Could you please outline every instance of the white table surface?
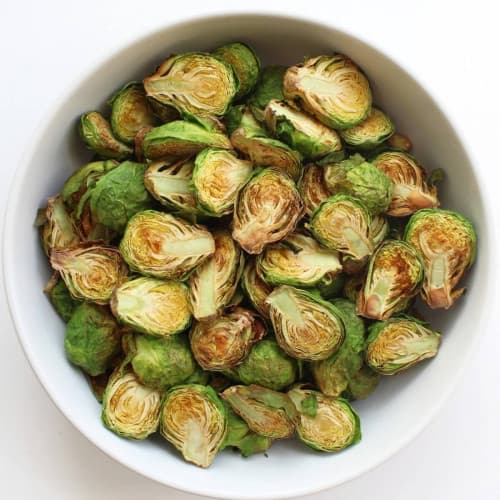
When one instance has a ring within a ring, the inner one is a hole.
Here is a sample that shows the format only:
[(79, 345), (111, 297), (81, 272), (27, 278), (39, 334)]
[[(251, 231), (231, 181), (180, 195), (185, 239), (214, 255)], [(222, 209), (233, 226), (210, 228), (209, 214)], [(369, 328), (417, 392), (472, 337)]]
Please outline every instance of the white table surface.
[[(456, 119), (481, 168), (489, 170), (491, 190), (499, 180), (500, 104), (500, 31), (495, 2), (423, 1), (416, 2), (388, 1), (255, 1), (249, 4), (255, 9), (302, 15), (350, 28), (366, 39), (375, 39), (378, 47), (406, 64), (444, 105), (445, 111)], [(69, 83), (73, 82), (104, 52), (116, 50), (128, 40), (172, 21), (207, 13), (247, 11), (246, 2), (198, 1), (119, 1), (91, 0), (81, 1), (3, 1), (0, 16), (0, 99), (1, 151), (0, 212), (2, 219), (9, 185), (24, 147), (36, 127)], [(200, 497), (176, 491), (146, 479), (116, 463), (94, 447), (60, 414), (41, 387), (23, 355), (8, 314), (3, 288), (0, 288), (0, 499), (72, 500), (147, 499), (192, 500)], [(499, 499), (500, 396), (498, 370), (500, 343), (498, 328), (492, 325), (470, 361), (464, 378), (433, 422), (409, 445), (385, 463), (361, 477), (335, 489), (303, 498), (317, 500), (330, 498), (383, 500)], [(498, 211), (492, 223), (498, 224)]]

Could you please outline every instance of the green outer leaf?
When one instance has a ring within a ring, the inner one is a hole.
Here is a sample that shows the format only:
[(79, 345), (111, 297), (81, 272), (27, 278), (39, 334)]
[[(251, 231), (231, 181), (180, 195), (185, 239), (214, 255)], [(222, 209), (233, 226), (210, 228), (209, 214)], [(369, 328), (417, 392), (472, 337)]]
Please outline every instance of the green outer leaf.
[(260, 121), (264, 121), (264, 110), (270, 100), (275, 99), (282, 100), (284, 99), (283, 88), (283, 78), (287, 68), (284, 66), (272, 65), (274, 66), (267, 66), (262, 69), (259, 80), (252, 94), (246, 101), (255, 117)]
[(74, 299), (71, 295), (67, 287), (61, 278), (54, 287), (50, 290), (49, 295), (51, 303), (56, 311), (66, 324), (68, 323), (77, 307), (81, 304), (81, 301)]

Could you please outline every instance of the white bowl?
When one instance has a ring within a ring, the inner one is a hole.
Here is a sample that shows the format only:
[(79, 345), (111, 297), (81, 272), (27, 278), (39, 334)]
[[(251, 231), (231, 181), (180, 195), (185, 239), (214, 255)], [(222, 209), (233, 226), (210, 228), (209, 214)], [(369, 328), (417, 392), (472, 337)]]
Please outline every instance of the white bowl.
[[(54, 402), (74, 425), (99, 448), (118, 461), (143, 475), (175, 488), (209, 496), (228, 498), (280, 498), (305, 494), (334, 486), (357, 476), (384, 461), (412, 439), (428, 423), (457, 381), (466, 359), (484, 326), (484, 313), (488, 308), (492, 243), (486, 221), (484, 196), (479, 178), (480, 172), (474, 168), (455, 130), (431, 96), (399, 65), (367, 44), (332, 27), (286, 17), (247, 15), (205, 18), (171, 26), (132, 43), (96, 66), (76, 88), (72, 88), (37, 135), (16, 174), (9, 201), (4, 237), (4, 272), (10, 309), (21, 341), (31, 365)], [(442, 166), (448, 175), (441, 189), (442, 206), (461, 212), (472, 219), (480, 236), (477, 262), (467, 280), (469, 291), (452, 311), (429, 315), (434, 326), (443, 332), (443, 344), (436, 359), (397, 377), (387, 377), (371, 398), (354, 404), (361, 417), (363, 437), (361, 443), (338, 454), (323, 454), (312, 451), (294, 441), (275, 443), (267, 454), (244, 459), (229, 451), (221, 453), (207, 471), (183, 462), (177, 452), (160, 439), (135, 442), (122, 439), (105, 429), (100, 420), (100, 409), (80, 372), (72, 367), (66, 359), (63, 347), (64, 326), (41, 291), (51, 274), (33, 224), (37, 210), (48, 196), (58, 192), (66, 178), (89, 157), (77, 138), (75, 127), (79, 113), (95, 108), (125, 82), (145, 76), (169, 53), (190, 50), (209, 50), (232, 39), (250, 43), (266, 63), (292, 64), (301, 61), (304, 56), (340, 51), (352, 57), (366, 72), (374, 89), (375, 100), (394, 120), (398, 129), (412, 137), (415, 154), (428, 169)]]

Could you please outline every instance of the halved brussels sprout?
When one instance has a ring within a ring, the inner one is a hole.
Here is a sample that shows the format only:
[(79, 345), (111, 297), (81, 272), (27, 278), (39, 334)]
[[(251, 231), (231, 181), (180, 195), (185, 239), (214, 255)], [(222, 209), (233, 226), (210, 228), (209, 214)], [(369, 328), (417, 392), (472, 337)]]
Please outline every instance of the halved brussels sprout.
[(407, 152), (412, 149), (412, 145), (411, 140), (407, 137), (398, 133), (393, 134), (387, 141), (388, 145), (392, 148), (396, 150)]
[(324, 168), (313, 163), (306, 165), (303, 171), (303, 174), (299, 182), (298, 187), (304, 203), (305, 214), (310, 217), (319, 205), (329, 197), (330, 195), (324, 179)]
[(118, 140), (113, 134), (110, 123), (98, 111), (92, 111), (81, 115), (79, 127), (80, 136), (88, 148), (92, 150), (100, 156), (106, 158), (110, 158), (119, 160), (123, 160), (133, 155), (133, 149), (128, 145)]
[(392, 190), (392, 198), (388, 209), (387, 214), (392, 216), (401, 217), (410, 215), (419, 209), (437, 207), (439, 203), (435, 186), (429, 186), (426, 181), (426, 174), (422, 167), (415, 160), (415, 159), (406, 153), (397, 151), (389, 151), (380, 154), (372, 160), (373, 165), (388, 176), (391, 180), (393, 185)]
[(64, 281), (56, 277), (56, 279), (51, 279), (43, 292), (48, 293), (51, 303), (56, 311), (65, 323), (69, 321), (77, 307), (79, 306), (80, 302), (72, 297)]
[(212, 463), (217, 453), (223, 445), (227, 432), (227, 411), (215, 392), (211, 387), (197, 384), (188, 384), (175, 387), (168, 391), (165, 397), (160, 416), (160, 429), (161, 435), (181, 452), (185, 460), (198, 466), (206, 468)]
[(386, 217), (380, 214), (377, 214), (372, 218), (370, 226), (369, 235), (372, 242), (374, 248), (378, 246), (381, 242), (385, 240), (389, 233), (390, 229), (389, 223)]
[[(328, 452), (338, 452), (360, 441), (361, 437), (360, 421), (358, 416), (346, 400), (339, 398), (335, 398), (324, 395), (317, 391), (311, 390), (299, 386), (294, 388), (287, 393), (294, 404), (300, 416), (297, 426), (297, 433), (301, 441), (313, 449)], [(314, 411), (304, 411), (304, 407), (310, 401), (316, 401)]]
[(158, 428), (160, 417), (160, 412), (163, 394), (161, 391), (143, 385), (129, 368), (119, 368), (111, 376), (103, 396), (102, 419), (105, 426), (116, 434), (126, 438), (141, 440), (156, 432)]
[(213, 371), (221, 371), (229, 369), (242, 363), (248, 355), (253, 344), (261, 339), (266, 333), (266, 329), (262, 320), (252, 311), (239, 307), (234, 307), (208, 322), (197, 322), (190, 333), (190, 339), (191, 349), (196, 360), (203, 369)]
[(230, 64), (223, 60), (206, 53), (193, 52), (170, 57), (159, 66), (155, 73), (144, 79), (144, 85), (147, 95), (166, 105), (172, 106), (184, 114), (204, 116), (211, 115), (223, 115), (240, 87), (238, 81)]
[(214, 239), (208, 230), (201, 226), (188, 223), (182, 219), (169, 214), (152, 210), (136, 213), (129, 221), (120, 244), (120, 249), (125, 260), (131, 269), (146, 275), (160, 278), (185, 279), (201, 262), (214, 253), (215, 249)]
[(256, 263), (255, 258), (247, 259), (241, 280), (243, 291), (253, 306), (261, 316), (269, 320), (269, 305), (265, 302), (269, 294), (272, 292), (273, 288), (261, 279), (256, 270)]
[(238, 193), (251, 176), (254, 166), (248, 161), (239, 159), (231, 152), (222, 149), (208, 148), (199, 153), (196, 157), (192, 180), (196, 198), (204, 213), (211, 216), (219, 217), (232, 213)]
[(145, 165), (138, 163), (126, 161), (106, 173), (99, 178), (90, 193), (90, 210), (93, 220), (117, 232), (122, 232), (131, 216), (152, 206), (152, 200), (144, 184)]
[(363, 121), (369, 114), (371, 109), (372, 97), (368, 80), (354, 63), (346, 56), (339, 54), (331, 56), (319, 56), (307, 60), (302, 64), (290, 67), (285, 74), (283, 82), (284, 94), (287, 99), (298, 100), (304, 109), (314, 115), (327, 126), (337, 129), (343, 129), (352, 127)]
[(279, 100), (284, 100), (283, 87), (283, 78), (287, 68), (285, 66), (273, 65), (271, 66), (267, 66), (262, 69), (259, 80), (252, 94), (247, 100), (247, 104), (248, 104), (252, 113), (258, 121), (263, 122), (265, 118), (264, 113), (268, 102), (274, 99)]
[(117, 248), (107, 245), (89, 242), (79, 244), (67, 249), (53, 249), (50, 255), (50, 262), (53, 269), (59, 272), (70, 292), (72, 297), (76, 299), (93, 301), (99, 304), (106, 304), (109, 300), (114, 289), (127, 273), (127, 268)]
[(221, 397), (230, 404), (235, 413), (241, 417), (247, 424), (250, 429), (260, 435), (268, 437), (272, 439), (284, 439), (292, 436), (295, 430), (295, 423), (298, 416), (293, 403), (287, 395), (279, 392), (256, 385), (242, 386), (244, 385), (236, 385), (228, 388), (221, 394)]
[(373, 370), (367, 365), (363, 364), (361, 368), (354, 374), (350, 378), (348, 387), (344, 393), (344, 395), (347, 399), (354, 400), (365, 399), (375, 390), (379, 383), (381, 375)]
[(215, 253), (194, 270), (189, 279), (191, 304), (193, 314), (197, 320), (206, 320), (215, 316), (230, 303), (236, 291), (240, 277), (243, 271), (244, 261), (243, 253), (233, 240), (228, 232), (223, 230), (211, 232), (215, 243)]
[(372, 107), (371, 111), (365, 120), (351, 128), (345, 129), (340, 132), (342, 139), (349, 145), (361, 149), (371, 149), (377, 147), (394, 134), (395, 128), (389, 117), (382, 111), (378, 108)]
[(424, 262), (425, 274), (422, 292), (422, 297), (431, 308), (449, 308), (464, 293), (464, 288), (454, 289), (467, 270), (472, 264), (475, 258), (477, 238), (474, 228), (470, 221), (456, 212), (437, 209), (424, 209), (415, 213), (410, 219), (406, 227), (404, 239), (418, 251)]
[(191, 317), (187, 287), (182, 283), (174, 281), (167, 281), (144, 277), (127, 280), (115, 289), (111, 302), (111, 307), (114, 315), (123, 323), (131, 327), (136, 331), (162, 337), (169, 336), (183, 331), (190, 325)]
[(263, 436), (251, 431), (246, 422), (235, 413), (229, 404), (224, 401), (227, 413), (228, 421), (228, 428), (225, 440), (223, 444), (223, 448), (230, 447), (234, 447), (239, 449), (242, 456), (247, 457), (257, 453), (261, 453), (265, 451), (271, 446), (272, 442), (270, 438)]
[(236, 74), (239, 84), (239, 88), (234, 98), (238, 99), (250, 93), (256, 84), (259, 76), (260, 66), (260, 60), (250, 46), (240, 42), (235, 42), (221, 46), (214, 51), (214, 55), (230, 64)]
[(325, 167), (324, 177), (326, 185), (332, 194), (344, 193), (354, 197), (361, 201), (373, 215), (378, 213), (387, 211), (392, 198), (392, 183), (390, 178), (370, 163), (365, 161), (361, 155), (355, 154), (347, 159)]
[(257, 258), (257, 271), (266, 282), (272, 285), (278, 285), (283, 284), (308, 288), (314, 287), (327, 278), (339, 274), (342, 268), (337, 252), (322, 247), (311, 237), (295, 232), (279, 242), (267, 246)]
[(333, 153), (342, 152), (342, 143), (338, 134), (335, 130), (329, 128), (311, 116), (303, 112), (290, 103), (286, 101), (271, 100), (267, 105), (265, 111), (265, 119), (266, 125), (273, 135), (294, 149), (300, 152), (305, 158), (314, 159), (320, 158)]
[(278, 343), (285, 352), (294, 358), (312, 361), (326, 359), (339, 349), (345, 337), (344, 326), (340, 314), (334, 305), (306, 291), (283, 285), (274, 290), (268, 297), (266, 301), (270, 306), (270, 316)]
[(208, 129), (200, 124), (188, 121), (176, 120), (154, 128), (145, 135), (143, 142), (143, 152), (145, 157), (149, 160), (167, 160), (183, 158), (196, 154), (206, 147), (212, 147), (226, 149), (232, 149), (233, 147), (229, 139), (222, 133), (213, 129)]
[(332, 302), (337, 309), (342, 319), (345, 330), (345, 339), (339, 350), (327, 359), (311, 363), (311, 370), (317, 386), (323, 394), (336, 397), (341, 395), (348, 387), (351, 379), (359, 370), (363, 363), (363, 357), (362, 352), (364, 348), (365, 334), (365, 326), (363, 320), (356, 315), (356, 309), (354, 303), (344, 299), (338, 299)]
[(133, 370), (140, 382), (149, 387), (161, 390), (165, 390), (186, 380), (194, 374), (196, 368), (196, 364), (191, 353), (186, 336), (182, 335), (172, 335), (165, 338), (157, 338), (149, 335), (133, 334), (127, 334), (129, 337), (127, 358), (130, 362)]
[[(232, 132), (230, 137), (232, 145), (239, 151), (248, 156), (252, 163), (262, 167), (271, 166), (283, 171), (295, 180), (299, 179), (302, 169), (301, 162), (302, 158), (299, 152), (292, 149), (286, 144), (275, 139), (269, 138), (266, 132), (255, 119), (249, 109), (244, 109), (241, 115), (241, 120), (236, 129)], [(234, 127), (235, 122), (230, 124), (230, 129)]]
[(137, 134), (143, 127), (154, 127), (157, 122), (156, 118), (151, 111), (146, 98), (146, 94), (143, 85), (137, 82), (131, 82), (113, 95), (109, 102), (112, 107), (110, 121), (113, 132), (118, 139), (128, 144), (133, 145)]
[(436, 356), (441, 337), (440, 333), (432, 330), (419, 320), (409, 317), (393, 318), (386, 321), (373, 323), (370, 327), (366, 345), (366, 361), (372, 369), (383, 375), (393, 375), (407, 369), (423, 360)]
[(81, 368), (90, 375), (94, 376), (104, 373), (111, 366), (111, 362), (121, 349), (121, 332), (118, 324), (107, 308), (86, 302), (79, 305), (75, 310), (67, 324), (64, 342), (66, 354), (71, 363)]
[(370, 214), (364, 204), (355, 198), (345, 195), (336, 195), (329, 198), (321, 204), (313, 214), (308, 227), (318, 241), (326, 247), (340, 252), (355, 259), (361, 259), (371, 254), (373, 250), (373, 244), (370, 239), (370, 231), (371, 219)]
[(297, 361), (289, 356), (282, 350), (274, 339), (263, 339), (255, 344), (246, 358), (237, 368), (235, 374), (237, 379), (246, 385), (255, 384), (278, 391), (292, 384), (296, 381), (298, 373)]
[(303, 213), (303, 204), (298, 191), (293, 181), (285, 174), (275, 168), (268, 168), (256, 172), (240, 192), (238, 198), (234, 213), (232, 236), (247, 253), (254, 254), (261, 253), (265, 245), (281, 240), (294, 230)]
[(191, 186), (194, 163), (192, 159), (183, 159), (172, 163), (161, 161), (154, 162), (149, 165), (144, 176), (144, 183), (146, 188), (155, 199), (165, 206), (175, 211), (187, 214), (194, 214), (198, 213), (196, 198)]
[(37, 218), (36, 225), (41, 227), (41, 237), (44, 250), (47, 256), (53, 248), (66, 248), (80, 243), (80, 237), (71, 217), (67, 212), (61, 195), (48, 198), (46, 208), (40, 210)]
[(421, 258), (415, 249), (405, 242), (398, 240), (387, 240), (379, 246), (371, 258), (364, 285), (357, 298), (357, 313), (362, 316), (373, 319), (384, 320), (397, 313), (405, 310), (409, 305), (413, 297), (419, 292), (424, 276), (424, 266)]

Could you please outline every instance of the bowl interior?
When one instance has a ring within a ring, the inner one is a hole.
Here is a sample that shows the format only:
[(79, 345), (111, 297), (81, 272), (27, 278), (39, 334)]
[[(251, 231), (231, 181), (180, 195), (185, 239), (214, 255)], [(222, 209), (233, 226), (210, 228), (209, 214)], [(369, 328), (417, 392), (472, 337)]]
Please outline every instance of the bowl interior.
[[(101, 64), (62, 100), (54, 114), (44, 125), (16, 176), (9, 205), (5, 234), (5, 275), (10, 306), (23, 346), (37, 374), (53, 400), (76, 427), (105, 452), (136, 471), (171, 486), (196, 493), (227, 498), (272, 498), (304, 494), (334, 485), (356, 476), (386, 459), (412, 438), (428, 421), (456, 381), (466, 355), (479, 332), (487, 294), (488, 235), (482, 199), (477, 177), (456, 133), (438, 106), (416, 81), (392, 60), (354, 37), (326, 26), (284, 17), (240, 15), (207, 18), (172, 26), (133, 43)], [(414, 144), (414, 153), (427, 169), (442, 167), (447, 175), (440, 192), (443, 206), (462, 212), (475, 223), (480, 241), (477, 262), (466, 282), (470, 290), (452, 311), (429, 315), (434, 327), (443, 331), (443, 346), (436, 359), (397, 377), (387, 377), (372, 397), (354, 405), (361, 415), (363, 438), (361, 443), (337, 455), (316, 453), (293, 441), (275, 443), (267, 454), (244, 459), (229, 451), (222, 452), (208, 471), (184, 463), (172, 448), (160, 439), (132, 442), (117, 437), (101, 425), (100, 409), (80, 372), (71, 367), (65, 356), (63, 346), (64, 326), (41, 291), (49, 277), (49, 270), (33, 225), (37, 210), (47, 197), (59, 191), (65, 179), (89, 157), (80, 144), (75, 131), (76, 120), (80, 113), (103, 105), (105, 99), (124, 83), (147, 74), (170, 53), (191, 50), (210, 50), (225, 42), (239, 40), (252, 44), (265, 63), (293, 64), (307, 56), (338, 51), (347, 54), (361, 66), (369, 77), (377, 104), (387, 111), (400, 131), (410, 136)]]

